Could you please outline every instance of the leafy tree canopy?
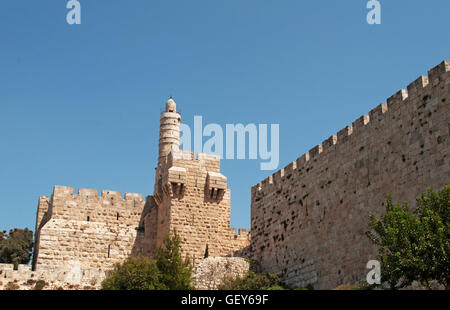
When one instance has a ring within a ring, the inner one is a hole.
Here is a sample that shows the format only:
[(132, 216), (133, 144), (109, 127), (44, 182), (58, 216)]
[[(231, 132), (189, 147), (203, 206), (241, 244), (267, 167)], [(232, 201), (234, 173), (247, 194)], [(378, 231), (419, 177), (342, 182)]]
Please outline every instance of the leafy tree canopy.
[(131, 257), (121, 264), (117, 264), (113, 270), (102, 283), (102, 289), (107, 290), (176, 290), (193, 289), (192, 283), (193, 277), (193, 269), (189, 260), (182, 259), (179, 248), (180, 244), (180, 239), (176, 232), (170, 237), (166, 237), (163, 246), (158, 249), (155, 261), (145, 257)]
[(121, 264), (117, 264), (114, 269), (102, 283), (102, 290), (154, 290), (163, 288), (159, 280), (159, 272), (155, 262), (145, 257), (131, 257)]
[(266, 273), (257, 273), (250, 271), (247, 276), (240, 278), (226, 278), (223, 282), (219, 287), (220, 290), (281, 290), (285, 289), (285, 288), (280, 281), (277, 275)]
[(8, 234), (6, 231), (0, 232), (0, 263), (14, 264), (15, 268), (17, 268), (18, 264), (27, 264), (30, 260), (32, 252), (33, 246), (33, 232), (27, 228), (23, 229), (19, 229), (15, 228), (17, 229), (10, 230)]
[(193, 277), (193, 268), (189, 259), (182, 259), (180, 251), (180, 238), (175, 231), (172, 237), (166, 237), (164, 241), (164, 245), (157, 250), (156, 263), (161, 276), (160, 280), (168, 289), (177, 290), (193, 289), (192, 283)]

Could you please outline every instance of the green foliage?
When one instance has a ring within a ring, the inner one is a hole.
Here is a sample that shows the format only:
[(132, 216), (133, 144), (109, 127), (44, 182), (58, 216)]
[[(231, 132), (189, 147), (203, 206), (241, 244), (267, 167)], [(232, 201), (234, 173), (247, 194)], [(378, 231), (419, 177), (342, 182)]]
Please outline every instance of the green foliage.
[(35, 285), (33, 289), (36, 290), (41, 290), (48, 284), (43, 280), (38, 280)]
[(4, 231), (0, 233), (0, 263), (14, 264), (15, 268), (17, 268), (18, 264), (27, 264), (30, 260), (33, 247), (33, 232), (26, 228), (24, 229), (18, 229), (10, 230), (9, 235)]
[(240, 278), (229, 278), (225, 279), (221, 285), (219, 286), (219, 290), (281, 290), (286, 289), (282, 284), (279, 279), (277, 275), (266, 273), (255, 273), (250, 271), (246, 277)]
[(415, 213), (410, 212), (407, 203), (400, 205), (394, 205), (390, 196), (388, 196), (385, 213), (378, 219), (371, 213), (369, 226), (371, 231), (365, 232), (369, 239), (380, 248), (377, 258), (381, 265), (381, 281), (392, 289), (397, 289), (411, 285), (413, 281), (418, 281), (427, 288), (431, 288), (433, 280), (445, 286), (450, 284), (450, 239), (449, 224), (450, 202), (450, 184), (437, 194), (431, 189), (417, 199), (417, 209)]
[(150, 290), (161, 289), (163, 288), (159, 280), (159, 271), (156, 265), (156, 262), (144, 257), (131, 257), (121, 264), (117, 264), (114, 269), (101, 284), (102, 290)]
[(361, 281), (358, 286), (357, 286), (359, 290), (372, 290), (374, 289), (379, 285), (375, 284), (370, 284), (365, 280), (363, 281)]
[(193, 289), (192, 283), (193, 277), (193, 268), (189, 259), (182, 259), (180, 251), (180, 238), (175, 230), (173, 236), (165, 238), (163, 247), (161, 247), (157, 250), (156, 259), (156, 264), (160, 273), (160, 281), (164, 284), (167, 289), (174, 290), (182, 290)]
[(292, 290), (313, 290), (314, 288), (310, 286), (311, 287), (301, 287), (295, 288)]
[(423, 228), (424, 235), (421, 240), (421, 246), (418, 250), (423, 260), (418, 264), (419, 270), (417, 279), (426, 287), (430, 287), (429, 280), (435, 280), (436, 282), (448, 287), (450, 284), (450, 195), (450, 183), (444, 189), (437, 193), (430, 189), (419, 198), (417, 200), (418, 209), (417, 213)]
[(114, 269), (101, 284), (102, 290), (177, 290), (192, 289), (193, 269), (189, 260), (182, 260), (179, 248), (180, 239), (176, 233), (171, 237), (167, 237), (164, 241), (163, 247), (159, 248), (155, 260), (151, 260), (145, 257), (131, 257), (121, 264), (117, 264)]
[(346, 284), (342, 284), (332, 290), (359, 290), (360, 288), (359, 286)]

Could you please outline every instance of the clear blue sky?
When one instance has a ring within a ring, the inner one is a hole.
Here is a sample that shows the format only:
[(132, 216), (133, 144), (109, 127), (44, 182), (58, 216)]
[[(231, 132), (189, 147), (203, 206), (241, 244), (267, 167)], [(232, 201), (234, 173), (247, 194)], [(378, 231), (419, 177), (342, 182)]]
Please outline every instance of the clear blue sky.
[[(183, 123), (192, 124), (194, 115), (202, 115), (205, 123), (276, 123), (280, 124), (280, 169), (367, 112), (443, 60), (450, 58), (450, 1), (382, 0), (382, 25), (366, 24), (366, 0), (318, 1), (282, 0), (226, 0), (159, 1), (137, 0), (82, 0), (82, 25), (66, 24), (66, 0), (2, 0), (0, 6), (0, 229), (27, 227), (33, 229), (38, 196), (51, 194), (54, 185), (104, 189), (152, 194), (157, 153), (159, 113), (169, 95), (173, 94), (182, 113)], [(227, 176), (232, 190), (232, 227), (250, 227), (250, 188), (273, 172), (259, 170), (259, 160), (227, 160), (222, 162), (222, 173)]]

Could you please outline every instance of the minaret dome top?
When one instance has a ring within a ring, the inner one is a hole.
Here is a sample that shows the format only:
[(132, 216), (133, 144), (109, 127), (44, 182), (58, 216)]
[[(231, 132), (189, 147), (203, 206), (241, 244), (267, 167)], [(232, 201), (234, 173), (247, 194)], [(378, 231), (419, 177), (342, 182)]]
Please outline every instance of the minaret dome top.
[(174, 100), (173, 100), (171, 96), (170, 98), (166, 103), (166, 112), (174, 112), (175, 114), (176, 110), (176, 104)]

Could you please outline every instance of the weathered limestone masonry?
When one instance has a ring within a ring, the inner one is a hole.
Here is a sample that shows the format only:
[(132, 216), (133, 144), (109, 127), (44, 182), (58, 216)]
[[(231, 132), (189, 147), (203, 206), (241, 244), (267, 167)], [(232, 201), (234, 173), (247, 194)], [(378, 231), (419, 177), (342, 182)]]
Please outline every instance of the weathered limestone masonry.
[(31, 290), (35, 288), (39, 281), (45, 282), (43, 289), (51, 289), (55, 290), (59, 289), (68, 290), (80, 289), (87, 290), (94, 290), (99, 288), (101, 283), (105, 276), (105, 272), (102, 270), (88, 269), (82, 269), (78, 263), (71, 266), (68, 264), (64, 266), (53, 268), (51, 272), (44, 270), (34, 271), (31, 269), (31, 265), (19, 265), (17, 270), (14, 270), (12, 264), (0, 264), (0, 290), (8, 289), (9, 290)]
[(143, 231), (141, 250), (145, 255), (152, 257), (166, 235), (175, 231), (181, 236), (181, 253), (192, 260), (195, 266), (204, 258), (207, 250), (210, 256), (224, 256), (231, 255), (249, 245), (249, 230), (240, 229), (238, 235), (235, 228), (230, 228), (230, 190), (227, 186), (227, 178), (220, 173), (220, 156), (198, 153), (196, 160), (192, 151), (184, 151), (179, 149), (179, 137), (181, 117), (176, 111), (176, 104), (171, 98), (166, 104), (166, 111), (161, 116), (158, 165), (156, 169), (154, 194), (152, 198), (147, 200), (140, 231)]
[(97, 190), (87, 189), (80, 189), (75, 196), (73, 187), (55, 186), (50, 200), (46, 197), (40, 197), (37, 214), (36, 241), (33, 268), (39, 271), (46, 270), (52, 270), (66, 266), (78, 266), (83, 269), (104, 270), (111, 269), (114, 264), (123, 260), (131, 254), (136, 241), (137, 231), (144, 204), (143, 195), (126, 193), (123, 200), (120, 192), (102, 191), (101, 197), (98, 197)]
[(227, 178), (220, 173), (220, 160), (218, 156), (199, 153), (195, 160), (192, 152), (179, 150), (179, 140), (181, 116), (176, 111), (176, 104), (171, 98), (166, 104), (166, 111), (161, 114), (158, 163), (154, 191), (154, 196), (149, 196), (143, 201), (143, 195), (126, 193), (123, 199), (121, 193), (112, 191), (102, 191), (100, 198), (96, 190), (80, 189), (75, 195), (73, 187), (55, 186), (51, 197), (43, 196), (39, 198), (36, 220), (35, 247), (33, 261), (33, 272), (22, 266), (20, 271), (9, 271), (8, 265), (0, 277), (21, 281), (26, 278), (43, 278), (54, 287), (59, 285), (64, 288), (76, 285), (77, 288), (92, 282), (98, 288), (107, 271), (111, 269), (115, 263), (121, 262), (131, 255), (141, 254), (153, 258), (157, 249), (168, 234), (177, 231), (182, 240), (181, 253), (192, 260), (196, 267), (204, 257), (206, 252), (211, 256), (224, 256), (243, 255), (248, 253), (250, 235), (249, 230), (240, 229), (238, 235), (235, 228), (230, 228), (230, 190), (227, 186)]
[(371, 259), (375, 259), (377, 251), (364, 234), (368, 227), (368, 213), (379, 215), (384, 209), (385, 194), (390, 193), (395, 202), (407, 201), (414, 206), (416, 197), (430, 187), (438, 190), (450, 181), (450, 140), (449, 135), (450, 117), (450, 62), (445, 61), (428, 72), (428, 77), (422, 76), (387, 100), (387, 104), (382, 104), (363, 116), (287, 166), (252, 188), (251, 218), (252, 246), (254, 257), (266, 271), (279, 273), (288, 284), (303, 287), (310, 284), (319, 289), (334, 288), (341, 284), (360, 283), (367, 274), (366, 264)]
[(216, 290), (222, 284), (224, 280), (232, 278), (243, 277), (247, 275), (250, 267), (248, 261), (241, 257), (210, 257), (201, 261), (196, 270), (195, 275), (195, 286), (197, 289), (208, 290)]

